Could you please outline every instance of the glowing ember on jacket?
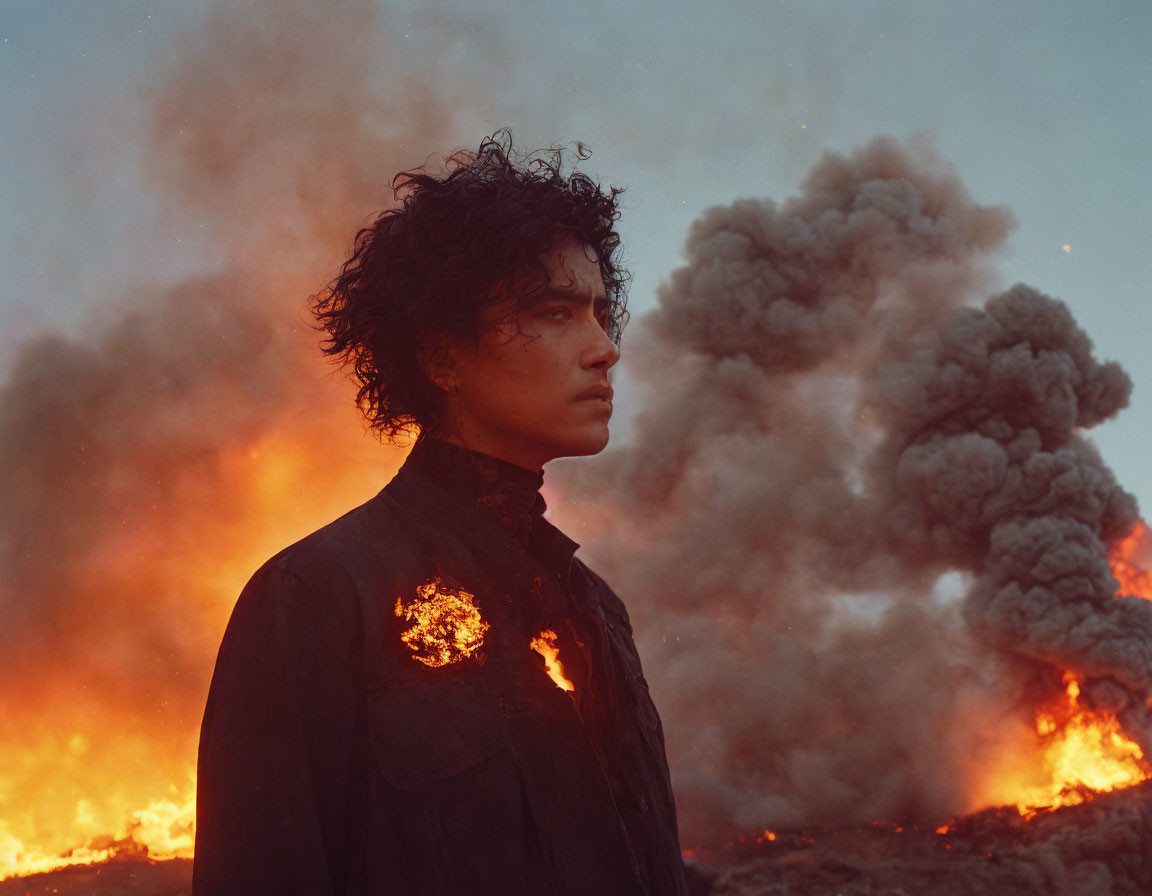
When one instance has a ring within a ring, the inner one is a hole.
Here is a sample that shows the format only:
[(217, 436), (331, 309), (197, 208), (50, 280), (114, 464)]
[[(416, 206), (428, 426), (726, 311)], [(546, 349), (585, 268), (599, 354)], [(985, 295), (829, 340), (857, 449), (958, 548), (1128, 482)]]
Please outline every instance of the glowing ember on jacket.
[(417, 599), (405, 604), (402, 598), (396, 598), (395, 615), (413, 623), (412, 627), (401, 634), (401, 639), (414, 653), (414, 659), (430, 667), (440, 667), (461, 661), (473, 655), (482, 646), (485, 634), (490, 626), (482, 618), (474, 602), (475, 595), (464, 590), (445, 586), (438, 577), (417, 588)]
[(566, 691), (574, 691), (574, 684), (565, 675), (558, 656), (557, 635), (554, 630), (548, 629), (543, 631), (531, 641), (531, 647), (543, 657), (548, 675), (558, 687)]

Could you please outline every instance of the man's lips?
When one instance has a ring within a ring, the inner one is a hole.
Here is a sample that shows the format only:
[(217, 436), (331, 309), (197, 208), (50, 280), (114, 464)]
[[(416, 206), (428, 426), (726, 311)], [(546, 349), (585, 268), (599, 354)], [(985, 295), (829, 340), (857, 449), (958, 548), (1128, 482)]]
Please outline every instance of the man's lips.
[(614, 393), (612, 387), (608, 385), (598, 385), (586, 390), (578, 395), (576, 400), (580, 401), (585, 400), (600, 400), (611, 401)]

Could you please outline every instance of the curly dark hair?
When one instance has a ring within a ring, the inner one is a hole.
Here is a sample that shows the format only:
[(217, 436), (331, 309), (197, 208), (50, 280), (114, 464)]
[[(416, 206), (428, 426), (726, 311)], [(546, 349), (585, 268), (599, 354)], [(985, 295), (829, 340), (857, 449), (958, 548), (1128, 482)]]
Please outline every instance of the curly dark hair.
[[(629, 272), (620, 265), (620, 238), (613, 226), (620, 216), (617, 199), (623, 188), (603, 188), (583, 173), (562, 174), (567, 149), (553, 147), (530, 154), (518, 153), (506, 128), (485, 139), (476, 152), (461, 150), (445, 159), (439, 176), (422, 167), (397, 174), (391, 183), (398, 203), (356, 234), (353, 253), (331, 285), (311, 299), (311, 307), (327, 337), (322, 346), (324, 353), (352, 366), (358, 386), (357, 402), (372, 428), (387, 440), (436, 428), (441, 419), (443, 394), (423, 373), (418, 357), (421, 340), (430, 333), (456, 338), (479, 335), (479, 310), (504, 295), (514, 296), (517, 311), (531, 305), (549, 279), (541, 257), (558, 239), (573, 235), (585, 243), (599, 264), (609, 302), (607, 331), (617, 344), (627, 318), (626, 303)], [(591, 155), (579, 142), (574, 151), (580, 161)]]

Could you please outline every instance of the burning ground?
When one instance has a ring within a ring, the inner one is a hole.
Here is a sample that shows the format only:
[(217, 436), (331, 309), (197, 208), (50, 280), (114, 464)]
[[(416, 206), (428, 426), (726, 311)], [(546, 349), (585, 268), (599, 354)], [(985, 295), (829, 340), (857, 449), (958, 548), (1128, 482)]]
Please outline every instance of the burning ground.
[[(812, 828), (801, 831), (762, 831), (713, 851), (697, 852), (688, 858), (690, 892), (695, 896), (783, 896), (790, 894), (854, 896), (890, 896), (902, 893), (918, 896), (969, 896), (973, 894), (1078, 896), (1103, 894), (1142, 896), (1152, 890), (1152, 871), (1145, 856), (1152, 837), (1152, 792), (1146, 784), (1128, 790), (1096, 797), (1091, 803), (1057, 809), (1025, 821), (1015, 810), (989, 809), (932, 829), (883, 823), (845, 828)], [(179, 859), (158, 862), (127, 852), (108, 862), (0, 882), (0, 896), (49, 896), (54, 893), (81, 896), (121, 896), (130, 892), (158, 896), (189, 896), (192, 863)]]
[[(1101, 363), (1063, 304), (1024, 285), (1000, 289), (993, 263), (1013, 223), (1006, 210), (979, 206), (929, 147), (880, 139), (849, 155), (826, 154), (793, 200), (747, 199), (705, 211), (689, 233), (684, 265), (666, 280), (657, 311), (630, 326), (623, 346), (641, 409), (628, 444), (548, 475), (554, 514), (628, 603), (667, 735), (685, 846), (721, 892), (767, 893), (790, 880), (795, 891), (891, 885), (929, 867), (1007, 894), (1066, 874), (1092, 892), (1132, 893), (1149, 843), (1147, 789), (1130, 789), (1044, 814), (1034, 810), (1145, 777), (1152, 681), (1152, 614), (1135, 506), (1097, 455), (1085, 431), (1123, 408), (1131, 385), (1115, 364)], [(396, 70), (387, 99), (368, 87), (363, 75), (389, 56), (368, 3), (344, 9), (345, 30), (312, 29), (308, 4), (280, 5), (267, 30), (217, 15), (152, 90), (147, 176), (174, 205), (206, 222), (229, 249), (218, 268), (161, 289), (144, 283), (80, 338), (45, 336), (26, 344), (0, 394), (0, 462), (6, 481), (20, 483), (0, 508), (1, 624), (0, 876), (122, 854), (103, 878), (131, 875), (141, 891), (151, 856), (189, 855), (196, 732), (213, 656), (230, 606), (246, 576), (269, 554), (374, 492), (400, 461), (396, 451), (373, 457), (341, 383), (326, 376), (300, 308), (344, 253), (352, 223), (383, 204), (383, 181), (460, 132), (452, 105)], [(66, 877), (95, 892), (91, 868), (40, 879), (63, 892)], [(1089, 758), (1060, 759), (1062, 745), (1086, 727)], [(970, 814), (995, 805), (1022, 806), (1004, 814)]]

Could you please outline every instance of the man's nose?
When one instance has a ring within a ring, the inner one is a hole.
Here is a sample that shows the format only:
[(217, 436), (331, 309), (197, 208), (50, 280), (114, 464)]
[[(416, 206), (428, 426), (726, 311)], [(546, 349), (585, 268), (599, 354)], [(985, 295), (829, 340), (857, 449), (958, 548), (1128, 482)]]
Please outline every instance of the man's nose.
[(612, 367), (620, 358), (620, 352), (618, 347), (600, 325), (596, 324), (590, 345), (586, 348), (582, 358), (582, 365), (587, 368), (596, 368), (606, 370)]

